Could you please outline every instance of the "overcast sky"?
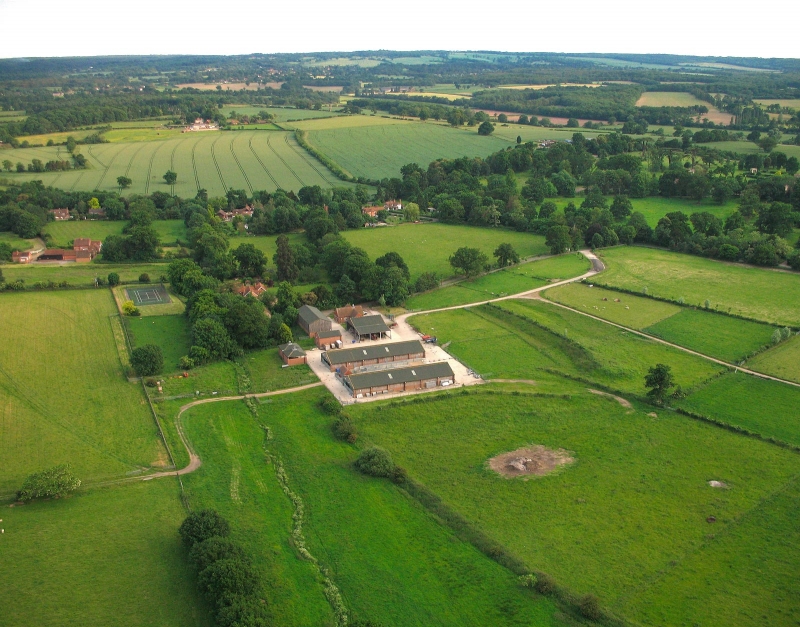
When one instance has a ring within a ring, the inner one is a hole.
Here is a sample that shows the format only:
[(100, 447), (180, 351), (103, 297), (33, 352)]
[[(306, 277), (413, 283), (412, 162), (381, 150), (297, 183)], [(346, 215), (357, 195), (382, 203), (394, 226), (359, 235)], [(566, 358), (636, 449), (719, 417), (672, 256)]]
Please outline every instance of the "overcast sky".
[(322, 0), (240, 0), (210, 3), (183, 0), (0, 0), (0, 58), (146, 54), (230, 54), (362, 50), (371, 49), (416, 50), (420, 49), (579, 52), (671, 53), (723, 56), (800, 57), (800, 46), (795, 38), (800, 6), (796, 0), (774, 0), (757, 5), (711, 0), (674, 0), (667, 2), (612, 0), (453, 2), (430, 0)]

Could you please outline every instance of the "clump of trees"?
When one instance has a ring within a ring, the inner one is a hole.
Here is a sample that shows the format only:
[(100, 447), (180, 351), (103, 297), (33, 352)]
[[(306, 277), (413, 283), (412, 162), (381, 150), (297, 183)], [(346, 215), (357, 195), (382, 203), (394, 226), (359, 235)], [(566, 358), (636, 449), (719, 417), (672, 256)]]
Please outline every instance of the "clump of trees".
[(130, 359), (131, 365), (138, 377), (144, 377), (156, 375), (162, 372), (164, 364), (162, 349), (158, 346), (151, 343), (132, 349)]
[(29, 475), (25, 480), (22, 486), (16, 493), (17, 500), (25, 502), (40, 498), (59, 497), (75, 491), (81, 484), (81, 480), (73, 475), (70, 464), (61, 464), (40, 472)]
[(392, 477), (395, 472), (395, 465), (388, 451), (379, 447), (374, 446), (369, 448), (362, 450), (354, 464), (357, 469), (364, 474), (376, 477)]

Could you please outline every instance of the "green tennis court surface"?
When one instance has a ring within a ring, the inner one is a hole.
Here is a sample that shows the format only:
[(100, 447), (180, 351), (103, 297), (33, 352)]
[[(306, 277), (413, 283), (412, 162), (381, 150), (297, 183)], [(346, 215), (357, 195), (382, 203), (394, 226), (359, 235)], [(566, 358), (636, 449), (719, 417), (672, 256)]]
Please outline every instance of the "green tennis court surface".
[(164, 286), (150, 286), (134, 288), (127, 288), (126, 291), (129, 299), (137, 306), (141, 306), (171, 303), (170, 298)]

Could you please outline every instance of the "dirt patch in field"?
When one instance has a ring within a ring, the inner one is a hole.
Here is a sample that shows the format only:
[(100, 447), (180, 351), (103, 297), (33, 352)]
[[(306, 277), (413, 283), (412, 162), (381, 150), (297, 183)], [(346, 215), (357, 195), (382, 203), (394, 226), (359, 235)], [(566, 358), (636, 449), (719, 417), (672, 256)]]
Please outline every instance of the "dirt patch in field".
[(632, 409), (632, 404), (627, 400), (623, 398), (609, 393), (594, 389), (588, 389), (588, 391), (594, 394), (607, 397), (615, 400), (622, 406), (629, 409)]
[(488, 460), (489, 467), (502, 476), (508, 478), (531, 476), (543, 476), (566, 464), (572, 463), (574, 459), (563, 449), (553, 450), (540, 445), (535, 445), (503, 453)]

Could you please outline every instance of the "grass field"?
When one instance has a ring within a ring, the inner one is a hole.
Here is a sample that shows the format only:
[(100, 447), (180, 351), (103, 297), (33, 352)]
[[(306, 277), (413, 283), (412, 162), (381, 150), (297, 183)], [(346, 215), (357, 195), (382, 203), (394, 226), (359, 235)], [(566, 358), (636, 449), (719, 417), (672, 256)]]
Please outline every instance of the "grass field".
[(572, 284), (549, 290), (544, 294), (546, 298), (613, 322), (652, 334), (663, 339), (732, 363), (737, 363), (754, 352), (770, 344), (772, 334), (776, 328), (769, 325), (725, 316), (708, 311), (691, 309), (647, 298), (625, 294), (597, 287), (590, 288), (583, 284)]
[[(677, 597), (665, 600), (673, 620), (667, 623), (653, 617), (666, 609), (642, 601), (649, 592), (670, 596), (660, 580), (666, 572), (686, 591), (697, 585), (709, 590), (725, 556), (734, 557), (744, 570), (759, 572), (758, 588), (775, 594), (751, 595), (750, 577), (738, 577), (735, 572), (722, 573), (727, 588), (716, 591), (712, 608), (704, 608), (705, 625), (770, 625), (800, 609), (785, 576), (800, 564), (800, 547), (789, 543), (783, 533), (791, 527), (792, 499), (766, 508), (764, 502), (796, 482), (800, 458), (793, 452), (667, 413), (652, 419), (649, 406), (626, 409), (614, 401), (585, 393), (565, 398), (489, 395), (480, 390), (468, 395), (454, 394), (441, 401), (409, 405), (361, 405), (352, 410), (364, 439), (387, 448), (413, 478), (429, 487), (449, 505), (534, 568), (545, 571), (578, 594), (592, 592), (615, 612), (647, 625), (693, 624), (697, 617)], [(501, 479), (486, 467), (489, 457), (532, 444), (568, 450), (576, 461), (548, 477), (526, 481)], [(765, 524), (751, 537), (738, 531), (754, 517), (763, 517), (775, 524)], [(725, 481), (731, 489), (715, 490), (706, 484), (711, 479)], [(709, 514), (717, 517), (715, 527), (705, 522)], [(736, 532), (737, 545), (726, 539)], [(688, 592), (690, 601), (701, 602)]]
[[(92, 167), (65, 172), (8, 174), (10, 180), (42, 180), (45, 184), (72, 191), (117, 190), (116, 177), (127, 176), (134, 182), (127, 192), (143, 194), (161, 191), (192, 198), (203, 187), (212, 196), (223, 195), (227, 189), (243, 189), (249, 193), (255, 190), (297, 190), (305, 185), (338, 186), (345, 185), (296, 143), (293, 132), (238, 131), (234, 132), (189, 133), (161, 141), (120, 142), (87, 146), (83, 152)], [(59, 147), (22, 149), (14, 151), (15, 160), (27, 163), (35, 157), (46, 161), (56, 157)], [(162, 174), (171, 169), (179, 175), (176, 185), (171, 187), (163, 183)]]
[(790, 339), (748, 361), (747, 367), (754, 370), (796, 382), (800, 382), (800, 337), (795, 336)]
[(492, 228), (481, 228), (459, 225), (451, 225), (440, 223), (422, 223), (420, 224), (404, 224), (394, 227), (389, 227), (346, 231), (341, 234), (353, 245), (365, 249), (372, 260), (390, 251), (399, 252), (408, 265), (413, 279), (427, 271), (435, 272), (441, 277), (453, 276), (454, 272), (448, 261), (450, 255), (463, 246), (476, 247), (493, 259), (492, 253), (500, 243), (510, 243), (522, 258), (547, 253), (543, 237), (504, 229)]
[(22, 250), (29, 250), (37, 246), (37, 240), (33, 239), (24, 239), (11, 232), (0, 232), (0, 243), (10, 245), (12, 248)]
[(7, 282), (22, 280), (28, 286), (40, 281), (66, 281), (72, 286), (93, 286), (96, 277), (105, 277), (112, 272), (118, 273), (122, 282), (137, 282), (139, 277), (143, 272), (149, 274), (152, 280), (157, 280), (162, 275), (166, 275), (168, 264), (162, 263), (121, 264), (91, 263), (66, 263), (62, 265), (35, 262), (30, 264), (12, 264), (0, 265), (2, 271)]
[(638, 292), (647, 287), (649, 295), (676, 300), (683, 297), (687, 304), (702, 306), (707, 298), (711, 307), (774, 324), (800, 326), (800, 283), (796, 274), (786, 272), (725, 263), (703, 258), (656, 249), (637, 247), (620, 247), (601, 251), (601, 255), (607, 266), (606, 270), (594, 280), (599, 284), (625, 288)]
[(30, 293), (7, 293), (0, 296), (0, 463), (0, 495), (18, 487), (23, 478), (32, 472), (63, 462), (71, 462), (76, 475), (86, 481), (121, 476), (167, 465), (166, 453), (159, 442), (155, 424), (139, 386), (125, 380), (118, 350), (124, 344), (115, 305), (108, 290), (83, 290), (68, 292)]
[(486, 156), (510, 145), (508, 140), (492, 136), (485, 137), (477, 135), (476, 131), (451, 128), (440, 125), (409, 121), (403, 122), (376, 118), (386, 123), (331, 128), (330, 122), (345, 120), (357, 121), (377, 119), (361, 116), (352, 118), (337, 118), (304, 123), (303, 128), (308, 130), (308, 142), (354, 176), (375, 179), (400, 176), (400, 167), (413, 162), (425, 168), (432, 161), (439, 158)]
[(229, 118), (231, 112), (235, 112), (237, 116), (247, 115), (250, 116), (256, 115), (263, 110), (267, 111), (274, 116), (274, 121), (278, 123), (286, 122), (290, 120), (294, 121), (321, 118), (334, 117), (340, 115), (337, 111), (298, 109), (286, 107), (261, 107), (245, 105), (226, 105), (220, 111), (225, 118)]
[[(121, 220), (114, 221), (98, 220), (68, 220), (48, 223), (43, 230), (51, 239), (51, 247), (66, 247), (68, 243), (79, 237), (86, 237), (97, 240), (104, 240), (110, 235), (120, 235), (128, 222)], [(155, 220), (152, 225), (158, 233), (162, 244), (174, 243), (179, 240), (186, 241), (186, 227), (183, 220)]]
[(796, 110), (800, 110), (800, 99), (755, 99), (755, 101), (763, 105), (777, 104), (783, 107), (787, 107), (792, 108)]
[(527, 263), (481, 276), (475, 279), (460, 282), (456, 284), (413, 296), (406, 303), (406, 308), (413, 310), (427, 310), (481, 301), (521, 292), (545, 285), (551, 281), (570, 278), (586, 272), (590, 266), (588, 260), (581, 254), (569, 254)]
[(185, 550), (181, 545), (177, 530), (186, 513), (181, 504), (177, 482), (173, 478), (106, 488), (96, 488), (65, 499), (35, 502), (24, 507), (3, 508), (2, 554), (4, 563), (14, 568), (0, 568), (0, 597), (4, 627), (90, 625), (114, 627), (204, 627), (210, 624), (208, 610), (196, 591), (195, 578), (190, 570)]
[(178, 360), (183, 356), (188, 354), (191, 347), (191, 337), (188, 318), (180, 313), (179, 315), (168, 315), (126, 318), (126, 322), (134, 348), (147, 344), (154, 344), (161, 347), (164, 358), (164, 372), (169, 373), (178, 369)]
[(636, 103), (636, 106), (663, 107), (680, 107), (703, 106), (708, 107), (708, 112), (700, 115), (700, 119), (707, 119), (712, 122), (725, 125), (729, 124), (734, 115), (730, 113), (720, 111), (712, 104), (701, 100), (695, 96), (687, 92), (644, 92)]
[(729, 373), (711, 382), (677, 404), (684, 409), (753, 431), (767, 437), (772, 437), (800, 446), (800, 422), (797, 409), (800, 402), (800, 389), (781, 383), (762, 379), (739, 373)]

